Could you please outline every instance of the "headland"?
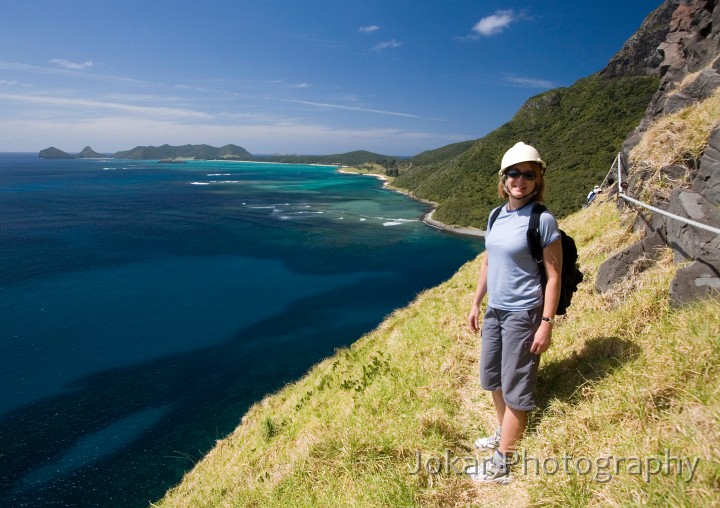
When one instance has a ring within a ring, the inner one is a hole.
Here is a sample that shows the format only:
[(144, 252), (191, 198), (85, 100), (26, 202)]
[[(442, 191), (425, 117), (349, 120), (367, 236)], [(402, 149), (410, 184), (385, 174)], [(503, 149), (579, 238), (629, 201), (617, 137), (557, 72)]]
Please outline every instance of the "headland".
[(443, 231), (455, 234), (485, 238), (485, 231), (479, 228), (455, 226), (447, 224), (432, 218), (438, 203), (416, 197), (411, 192), (393, 186), (391, 177), (379, 173), (359, 171), (354, 168), (342, 167), (338, 167), (338, 173), (369, 176), (375, 177), (383, 181), (383, 186), (390, 190), (404, 195), (412, 199), (423, 203), (429, 206), (429, 210), (421, 217), (422, 222), (430, 226)]

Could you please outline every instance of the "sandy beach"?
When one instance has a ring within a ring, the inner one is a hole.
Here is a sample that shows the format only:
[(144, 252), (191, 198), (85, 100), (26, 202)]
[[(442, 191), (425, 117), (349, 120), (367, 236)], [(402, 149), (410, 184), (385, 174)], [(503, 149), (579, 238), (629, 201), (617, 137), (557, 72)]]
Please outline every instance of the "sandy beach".
[(484, 238), (486, 232), (479, 228), (454, 226), (443, 223), (434, 219), (433, 216), (437, 203), (428, 200), (417, 198), (407, 191), (389, 185), (389, 179), (384, 175), (373, 173), (362, 173), (350, 171), (345, 171), (341, 168), (337, 168), (338, 173), (354, 175), (369, 176), (375, 177), (383, 181), (383, 185), (390, 190), (400, 193), (415, 200), (426, 204), (430, 206), (431, 210), (424, 214), (421, 220), (426, 224), (430, 226), (450, 233)]
[(434, 211), (434, 209), (423, 216), (422, 221), (432, 227), (456, 234), (480, 237), (485, 237), (485, 231), (479, 228), (467, 227), (453, 226), (445, 224), (432, 218)]
[(376, 173), (365, 173), (353, 171), (347, 171), (341, 167), (337, 167), (337, 172), (343, 174), (353, 175), (368, 176), (375, 177), (383, 181), (385, 186), (388, 186), (389, 179), (384, 175)]

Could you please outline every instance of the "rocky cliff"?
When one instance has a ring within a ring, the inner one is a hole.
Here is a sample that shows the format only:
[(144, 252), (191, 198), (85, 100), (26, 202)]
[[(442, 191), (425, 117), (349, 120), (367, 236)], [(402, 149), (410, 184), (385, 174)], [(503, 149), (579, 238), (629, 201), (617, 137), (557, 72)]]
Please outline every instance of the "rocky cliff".
[(673, 13), (681, 1), (677, 0), (665, 1), (660, 7), (648, 15), (637, 32), (631, 36), (620, 51), (612, 58), (608, 64), (599, 74), (605, 77), (640, 75), (657, 75), (663, 56), (659, 47), (666, 39), (670, 30), (670, 24)]
[[(714, 97), (720, 85), (720, 8), (717, 0), (667, 0), (645, 20), (641, 28), (602, 72), (610, 74), (623, 70), (641, 74), (656, 73), (660, 76), (660, 86), (649, 105), (642, 121), (624, 143), (621, 155), (627, 169), (626, 177), (629, 185), (625, 191), (629, 196), (639, 197), (651, 184), (650, 180), (654, 174), (662, 174), (667, 182), (675, 182), (670, 192), (650, 194), (651, 204), (676, 214), (720, 229), (720, 117), (713, 118), (701, 153), (688, 152), (679, 160), (659, 168), (650, 169), (635, 158), (635, 149), (654, 124), (674, 113), (693, 112), (690, 108)], [(671, 298), (675, 304), (687, 303), (699, 297), (720, 291), (720, 236), (664, 216), (642, 211), (634, 227), (643, 229), (645, 234), (642, 240), (606, 261), (599, 270), (595, 288), (606, 291), (631, 271), (656, 256), (660, 247), (670, 246), (674, 252), (676, 261), (686, 264), (678, 273), (671, 286)], [(607, 180), (612, 183), (615, 179), (611, 172)], [(628, 206), (624, 200), (619, 200), (619, 206)], [(610, 191), (617, 192), (616, 186)]]

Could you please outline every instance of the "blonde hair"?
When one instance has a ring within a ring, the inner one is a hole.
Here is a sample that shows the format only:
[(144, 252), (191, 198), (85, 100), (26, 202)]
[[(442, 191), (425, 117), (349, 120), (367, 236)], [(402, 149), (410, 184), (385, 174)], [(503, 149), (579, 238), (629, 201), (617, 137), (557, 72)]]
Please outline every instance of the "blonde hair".
[[(535, 179), (536, 185), (536, 192), (534, 200), (542, 203), (545, 199), (545, 188), (544, 177), (542, 167), (539, 163), (533, 161), (529, 161), (532, 165), (537, 178)], [(503, 173), (500, 177), (498, 183), (498, 195), (501, 199), (505, 200), (509, 199), (509, 195), (505, 189), (505, 182), (507, 177)]]

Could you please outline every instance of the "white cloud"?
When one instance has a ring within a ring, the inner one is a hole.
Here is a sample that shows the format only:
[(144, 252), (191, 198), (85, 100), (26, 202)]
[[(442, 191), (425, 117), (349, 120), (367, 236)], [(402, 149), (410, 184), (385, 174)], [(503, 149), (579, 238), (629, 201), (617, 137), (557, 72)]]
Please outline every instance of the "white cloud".
[(39, 104), (45, 106), (63, 108), (70, 108), (77, 113), (79, 108), (83, 108), (92, 112), (101, 109), (105, 109), (150, 116), (157, 115), (174, 118), (212, 118), (209, 114), (202, 112), (187, 109), (152, 106), (140, 106), (115, 102), (110, 102), (88, 99), (79, 99), (49, 96), (12, 94), (6, 94), (0, 93), (0, 100), (6, 100), (17, 104), (19, 102), (35, 104)]
[(373, 113), (386, 115), (420, 119), (421, 117), (416, 115), (398, 112), (388, 111), (376, 109), (342, 105), (299, 100), (287, 100), (287, 102), (325, 108), (346, 110)]
[(394, 39), (389, 41), (383, 42), (377, 45), (373, 48), (373, 51), (380, 51), (386, 49), (397, 48), (403, 45), (404, 44)]
[(473, 31), (482, 36), (489, 37), (500, 33), (512, 23), (517, 20), (517, 18), (513, 10), (498, 10), (493, 14), (482, 19), (473, 27)]
[(64, 59), (53, 59), (49, 61), (61, 68), (65, 69), (74, 70), (84, 70), (90, 68), (95, 64), (91, 61), (87, 61), (82, 63), (77, 63)]
[(59, 76), (67, 76), (81, 78), (86, 80), (99, 81), (106, 81), (124, 84), (147, 85), (152, 85), (153, 83), (132, 78), (110, 75), (103, 75), (94, 73), (82, 72), (87, 68), (82, 65), (90, 64), (95, 65), (91, 62), (86, 62), (86, 64), (73, 64), (70, 62), (71, 65), (80, 65), (80, 68), (72, 68), (58, 65), (59, 60), (49, 62), (55, 64), (55, 67), (47, 66), (45, 67), (15, 62), (0, 61), (0, 70), (13, 71), (24, 73)]
[(371, 33), (380, 30), (380, 27), (376, 25), (371, 25), (369, 26), (364, 26), (359, 28), (358, 31), (362, 33)]
[(295, 87), (293, 88), (309, 88), (313, 85), (305, 82), (302, 83), (299, 83), (291, 86)]
[(550, 81), (534, 78), (521, 77), (513, 76), (505, 77), (505, 81), (512, 84), (520, 87), (529, 88), (545, 88), (547, 89), (556, 87), (556, 85)]

